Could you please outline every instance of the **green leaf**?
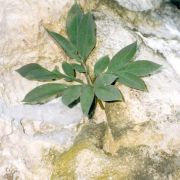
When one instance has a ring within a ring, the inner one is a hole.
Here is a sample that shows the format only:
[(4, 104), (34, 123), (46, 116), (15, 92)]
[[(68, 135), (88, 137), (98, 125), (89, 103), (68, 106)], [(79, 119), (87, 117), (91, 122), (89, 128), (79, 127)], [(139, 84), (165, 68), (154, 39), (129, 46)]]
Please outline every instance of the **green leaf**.
[(82, 88), (82, 92), (80, 97), (80, 101), (83, 113), (86, 115), (88, 115), (92, 104), (93, 103), (94, 95), (94, 91), (92, 86), (88, 85), (84, 85)]
[(112, 85), (110, 85), (108, 86), (95, 87), (94, 89), (95, 91), (95, 95), (100, 99), (104, 101), (116, 101), (123, 100), (123, 97), (121, 93), (117, 88)]
[(74, 85), (69, 87), (63, 92), (62, 96), (62, 100), (65, 105), (69, 105), (71, 104), (80, 97), (81, 93), (81, 85)]
[(121, 72), (117, 74), (118, 76), (118, 80), (116, 80), (123, 84), (131, 88), (137, 89), (139, 90), (146, 91), (147, 89), (147, 88), (143, 80), (142, 80), (137, 76), (133, 74), (126, 72)]
[(23, 101), (24, 102), (28, 103), (29, 104), (37, 104), (44, 103), (53, 99), (61, 95), (63, 90), (64, 91), (67, 87), (67, 85), (55, 83), (50, 83), (42, 85), (41, 85), (35, 88), (28, 93), (25, 97)]
[(54, 32), (47, 30), (48, 33), (55, 41), (64, 51), (70, 58), (75, 59), (78, 61), (80, 60), (80, 57), (78, 55), (77, 49), (75, 48), (73, 44), (66, 39), (66, 38), (55, 32)]
[(109, 57), (107, 56), (103, 56), (105, 57), (100, 58), (96, 63), (94, 67), (94, 74), (96, 78), (99, 74), (100, 74), (107, 68), (110, 61)]
[(58, 66), (54, 66), (56, 67), (51, 71), (56, 74), (60, 73), (59, 68)]
[(73, 68), (78, 72), (81, 73), (85, 73), (86, 72), (85, 68), (81, 65), (77, 64), (72, 64)]
[(138, 61), (131, 63), (128, 65), (123, 69), (121, 70), (123, 71), (131, 73), (137, 76), (146, 76), (150, 74), (151, 74), (157, 70), (161, 67), (161, 65), (154, 63), (150, 61), (143, 60), (139, 60), (141, 61)]
[(70, 77), (74, 77), (75, 75), (75, 73), (72, 65), (66, 62), (63, 62), (62, 67), (65, 74)]
[(26, 65), (16, 70), (20, 75), (27, 79), (31, 80), (44, 81), (48, 81), (53, 80), (60, 79), (64, 78), (63, 74), (59, 73), (61, 72), (53, 71), (51, 72), (39, 65), (34, 63), (33, 63)]
[(83, 17), (83, 12), (80, 6), (76, 3), (72, 6), (72, 7), (68, 13), (66, 24), (67, 33), (69, 38), (74, 45), (77, 46), (77, 43), (78, 39), (77, 39), (79, 31), (79, 26), (81, 21)]
[(78, 51), (82, 58), (82, 60), (86, 60), (89, 55), (95, 46), (96, 44), (96, 25), (94, 21), (93, 17), (91, 13), (86, 13), (88, 14), (84, 15), (82, 20), (80, 24), (78, 36), (78, 40), (77, 47)]
[(98, 76), (94, 83), (94, 86), (98, 87), (99, 86), (105, 86), (110, 85), (118, 78), (117, 75), (111, 74), (103, 74), (99, 76)]
[(120, 69), (122, 68), (130, 62), (133, 58), (136, 52), (137, 48), (137, 42), (135, 42), (127, 46), (118, 52), (112, 59), (109, 64), (108, 68), (108, 72), (115, 72)]

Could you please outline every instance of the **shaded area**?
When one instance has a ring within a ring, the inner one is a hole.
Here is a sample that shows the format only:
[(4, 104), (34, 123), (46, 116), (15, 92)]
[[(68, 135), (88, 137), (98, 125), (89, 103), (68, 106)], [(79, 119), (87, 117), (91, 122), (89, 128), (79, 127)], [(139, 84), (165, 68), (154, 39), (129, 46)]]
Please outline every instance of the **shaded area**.
[(180, 0), (172, 0), (170, 1), (178, 7), (176, 8), (179, 8), (180, 10)]
[(61, 154), (57, 151), (53, 150), (49, 153), (53, 166), (53, 173), (50, 180), (61, 179), (65, 179), (69, 178), (74, 179), (80, 179), (86, 177), (87, 180), (92, 179), (98, 180), (103, 179), (107, 179), (111, 178), (113, 180), (119, 179), (120, 180), (128, 179), (131, 180), (153, 180), (157, 179), (168, 180), (169, 178), (176, 179), (180, 178), (180, 171), (178, 161), (180, 157), (174, 155), (170, 155), (163, 151), (159, 151), (153, 154), (149, 153), (149, 147), (141, 145), (138, 146), (128, 147), (121, 146), (117, 152), (117, 156), (112, 156), (107, 154), (101, 149), (99, 145), (103, 143), (104, 129), (104, 125), (102, 124), (96, 125), (92, 123), (84, 126), (82, 130), (77, 138), (75, 143), (73, 147), (69, 150)]

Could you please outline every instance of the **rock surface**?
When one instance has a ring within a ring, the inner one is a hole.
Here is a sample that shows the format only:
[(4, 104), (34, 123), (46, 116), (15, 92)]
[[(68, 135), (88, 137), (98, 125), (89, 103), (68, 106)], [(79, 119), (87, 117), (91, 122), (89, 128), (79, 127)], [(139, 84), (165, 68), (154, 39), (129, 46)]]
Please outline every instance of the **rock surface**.
[(62, 51), (58, 49), (54, 43), (45, 32), (43, 26), (49, 27), (58, 32), (64, 33), (65, 20), (66, 14), (73, 1), (69, 0), (37, 1), (29, 0), (25, 1), (21, 0), (14, 1), (10, 0), (4, 1), (0, 0), (0, 55), (0, 140), (0, 179), (33, 179), (37, 180), (54, 179), (76, 179), (80, 180), (101, 179), (123, 179), (137, 180), (142, 179), (157, 180), (180, 179), (180, 104), (180, 24), (179, 20), (180, 12), (176, 7), (164, 1), (144, 0), (140, 1), (134, 0), (129, 1), (117, 0), (110, 1), (106, 0), (81, 1), (83, 7), (92, 9), (97, 23), (97, 35), (98, 41), (97, 46), (89, 60), (89, 64), (93, 64), (100, 56), (108, 54), (112, 57), (120, 49), (136, 40), (140, 46), (136, 59), (147, 59), (161, 64), (163, 67), (159, 73), (144, 79), (148, 87), (148, 93), (129, 89), (123, 86), (119, 86), (125, 97), (126, 102), (106, 105), (106, 111), (109, 128), (103, 123), (104, 117), (103, 112), (98, 110), (95, 122), (103, 122), (98, 124), (92, 123), (86, 123), (77, 128), (82, 119), (81, 109), (78, 105), (72, 109), (65, 107), (59, 99), (44, 105), (31, 106), (22, 104), (21, 101), (26, 93), (38, 84), (24, 79), (17, 74), (15, 70), (25, 64), (32, 62), (36, 62), (50, 69), (68, 59)]
[(123, 0), (115, 0), (117, 1), (120, 6), (121, 4), (121, 6), (133, 11), (145, 11), (158, 8), (158, 7), (162, 4), (163, 0), (143, 0), (139, 1), (135, 0), (127, 0), (129, 1)]
[(0, 156), (0, 179), (48, 179), (51, 173), (48, 166), (43, 164), (43, 160), (42, 155), (45, 150), (55, 146), (57, 148), (61, 151), (66, 148), (72, 145), (76, 130), (76, 126), (81, 121), (82, 115), (81, 110), (78, 106), (72, 109), (70, 109), (64, 106), (59, 99), (48, 104), (35, 106), (23, 105), (21, 101), (24, 98), (25, 94), (39, 83), (28, 81), (19, 76), (15, 71), (18, 68), (28, 63), (37, 62), (46, 67), (50, 68), (54, 68), (54, 65), (60, 65), (61, 61), (67, 57), (58, 49), (54, 43), (45, 32), (42, 24), (52, 25), (59, 30), (67, 8), (71, 6), (71, 1), (63, 0), (65, 1), (58, 0), (48, 1), (44, 0), (38, 1), (9, 0), (7, 1), (0, 1), (1, 6), (0, 9), (0, 44), (0, 64), (1, 68), (0, 75)]

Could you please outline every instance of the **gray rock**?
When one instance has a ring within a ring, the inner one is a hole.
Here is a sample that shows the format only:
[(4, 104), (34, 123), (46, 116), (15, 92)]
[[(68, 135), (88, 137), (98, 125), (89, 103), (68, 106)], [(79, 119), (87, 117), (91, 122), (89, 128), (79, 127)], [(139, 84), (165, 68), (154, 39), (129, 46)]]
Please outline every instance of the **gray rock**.
[(129, 1), (123, 0), (116, 0), (119, 4), (120, 5), (130, 10), (135, 11), (145, 11), (155, 9), (159, 7), (162, 3), (163, 2), (165, 1), (163, 0), (139, 0), (141, 1), (133, 0), (127, 0)]
[[(144, 78), (150, 92), (145, 93), (130, 89), (121, 85), (119, 87), (122, 91), (126, 99), (126, 103), (116, 103), (107, 107), (108, 120), (111, 130), (111, 134), (105, 133), (105, 125), (97, 129), (95, 124), (89, 128), (83, 128), (75, 140), (77, 132), (76, 127), (82, 119), (82, 114), (79, 106), (70, 109), (64, 106), (59, 99), (44, 105), (31, 106), (22, 104), (21, 101), (26, 93), (41, 83), (25, 80), (14, 71), (18, 68), (28, 63), (36, 62), (51, 70), (55, 65), (59, 65), (64, 60), (68, 60), (67, 56), (54, 43), (47, 35), (42, 25), (51, 28), (55, 31), (64, 33), (66, 13), (73, 2), (69, 0), (37, 1), (10, 0), (6, 1), (0, 0), (0, 64), (1, 68), (0, 77), (0, 179), (16, 178), (23, 179), (49, 179), (56, 171), (60, 174), (65, 175), (72, 171), (77, 179), (90, 179), (94, 176), (101, 178), (124, 178), (142, 178), (157, 179), (161, 177), (165, 179), (178, 179), (178, 168), (180, 132), (179, 124), (180, 112), (180, 53), (180, 37), (179, 10), (169, 3), (163, 5), (161, 1), (148, 0), (140, 1), (126, 1), (120, 0), (106, 1), (81, 1), (86, 9), (94, 7), (93, 11), (97, 25), (97, 36), (98, 40), (97, 47), (88, 61), (92, 66), (99, 57), (107, 54), (111, 57), (123, 47), (137, 40), (140, 48), (137, 54), (137, 59), (147, 59), (163, 65), (162, 71), (153, 76)], [(51, 160), (44, 161), (51, 150), (60, 156), (64, 164), (60, 160), (52, 173)], [(117, 160), (113, 157), (103, 152), (109, 149), (113, 151), (114, 155), (118, 156)], [(104, 119), (102, 111), (98, 111), (99, 122)]]

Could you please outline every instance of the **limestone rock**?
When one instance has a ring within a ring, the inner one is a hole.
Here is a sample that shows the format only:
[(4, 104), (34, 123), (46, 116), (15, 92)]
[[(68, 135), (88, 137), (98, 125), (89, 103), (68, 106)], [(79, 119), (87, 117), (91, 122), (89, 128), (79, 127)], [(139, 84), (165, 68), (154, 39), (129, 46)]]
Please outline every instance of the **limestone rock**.
[(43, 157), (42, 157), (44, 149), (48, 149), (53, 146), (57, 147), (60, 151), (71, 146), (76, 132), (76, 125), (82, 120), (82, 114), (79, 105), (71, 110), (62, 104), (60, 99), (56, 100), (44, 105), (38, 105), (34, 106), (28, 105), (23, 105), (21, 101), (24, 97), (26, 93), (36, 86), (40, 84), (35, 82), (29, 81), (19, 76), (15, 70), (23, 65), (34, 62), (39, 63), (45, 67), (52, 69), (56, 65), (60, 66), (60, 63), (67, 58), (46, 33), (43, 26), (53, 26), (55, 32), (63, 29), (61, 26), (62, 23), (64, 28), (64, 17), (68, 8), (72, 5), (73, 1), (63, 0), (65, 1), (58, 0), (48, 1), (44, 0), (36, 1), (10, 0), (4, 1), (0, 0), (1, 7), (0, 8), (0, 64), (1, 68), (0, 73), (0, 179), (49, 179), (50, 172), (48, 166), (43, 165)]
[[(170, 178), (173, 179), (179, 179), (178, 162), (178, 157), (174, 155), (159, 151), (152, 155), (148, 149), (148, 146), (143, 146), (143, 145), (131, 147), (126, 147), (122, 145), (118, 152), (116, 156), (112, 156), (106, 153), (92, 141), (92, 139), (104, 134), (104, 127), (102, 124), (97, 126), (94, 134), (93, 132), (94, 124), (89, 124), (84, 127), (85, 133), (80, 134), (81, 140), (77, 139), (77, 140), (73, 147), (69, 150), (61, 154), (53, 150), (49, 152), (48, 156), (51, 160), (53, 165), (53, 173), (51, 177), (52, 180), (61, 179), (76, 179), (80, 180), (83, 179), (87, 180), (96, 179), (94, 180), (109, 179), (115, 180), (117, 179), (122, 180), (127, 179), (134, 180), (145, 179), (150, 180), (161, 179), (165, 180)], [(103, 139), (97, 139), (100, 143)], [(99, 130), (97, 134), (97, 129)]]
[[(115, 54), (118, 50), (137, 39), (141, 42), (139, 52), (137, 55), (136, 59), (148, 59), (160, 64), (163, 66), (160, 73), (144, 79), (148, 88), (148, 94), (127, 88), (121, 85), (119, 87), (123, 93), (126, 101), (107, 105), (107, 112), (109, 124), (117, 144), (117, 150), (123, 145), (128, 146), (147, 145), (153, 149), (162, 149), (166, 152), (178, 151), (179, 147), (179, 115), (179, 105), (180, 99), (179, 92), (180, 88), (179, 67), (179, 54), (180, 50), (179, 41), (179, 25), (177, 21), (180, 14), (178, 10), (173, 8), (169, 3), (164, 5), (158, 10), (158, 14), (156, 11), (148, 13), (141, 12), (135, 13), (125, 9), (117, 7), (112, 3), (104, 3), (98, 8), (102, 11), (96, 14), (98, 27), (98, 34), (101, 40), (100, 43), (104, 45), (99, 45), (97, 52), (101, 54), (106, 49), (106, 54)], [(172, 32), (164, 29), (171, 26)], [(173, 20), (168, 21), (167, 18), (174, 16)], [(146, 31), (151, 29), (155, 29), (151, 33)], [(162, 41), (167, 44), (162, 45)], [(155, 48), (161, 46), (158, 50)], [(170, 21), (172, 25), (168, 25)], [(172, 95), (168, 95), (170, 91)], [(164, 49), (169, 48), (169, 51)], [(112, 24), (109, 27), (108, 24)], [(173, 146), (170, 145), (172, 142)], [(152, 39), (154, 39), (153, 44)]]
[(130, 10), (135, 11), (145, 11), (157, 8), (158, 7), (162, 4), (163, 0), (143, 0), (139, 1), (135, 0), (127, 0), (129, 1), (123, 0), (115, 0), (119, 3), (118, 4)]
[(14, 71), (18, 68), (28, 63), (36, 62), (47, 68), (51, 69), (65, 60), (70, 61), (67, 57), (54, 43), (45, 32), (43, 26), (47, 27), (64, 34), (66, 13), (74, 1), (67, 0), (40, 1), (26, 0), (9, 0), (5, 1), (0, 0), (0, 55), (0, 63), (1, 67), (0, 78), (0, 179), (46, 179), (53, 178), (85, 180), (92, 179), (150, 179), (175, 180), (180, 178), (179, 164), (180, 136), (179, 120), (180, 116), (180, 53), (180, 27), (179, 20), (180, 12), (176, 7), (163, 1), (144, 0), (140, 2), (133, 0), (127, 2), (121, 0), (113, 1), (92, 1), (80, 0), (85, 9), (92, 9), (97, 25), (97, 45), (88, 62), (91, 68), (98, 58), (107, 54), (111, 57), (123, 47), (137, 40), (139, 45), (139, 50), (137, 54), (137, 59), (147, 59), (163, 65), (161, 71), (157, 74), (144, 79), (149, 90), (148, 92), (141, 92), (127, 88), (122, 85), (117, 87), (123, 92), (126, 101), (112, 104), (106, 105), (107, 120), (109, 128), (102, 122), (106, 118), (100, 109), (96, 113), (96, 123), (85, 124), (81, 121), (82, 115), (79, 105), (71, 109), (64, 106), (59, 99), (46, 104), (33, 106), (23, 105), (21, 101), (27, 92), (41, 83), (25, 80)]

